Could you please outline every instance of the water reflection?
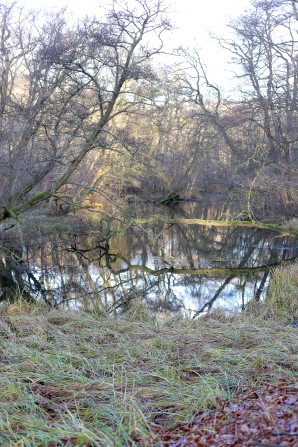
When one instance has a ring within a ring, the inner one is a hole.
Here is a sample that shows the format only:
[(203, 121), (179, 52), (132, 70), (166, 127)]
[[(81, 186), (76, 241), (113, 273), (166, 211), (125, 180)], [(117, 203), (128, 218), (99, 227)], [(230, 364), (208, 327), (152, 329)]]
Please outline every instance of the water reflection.
[[(0, 270), (0, 301), (12, 299), (20, 293), (27, 300), (43, 300), (48, 306), (68, 306), (74, 308), (95, 309), (105, 312), (124, 312), (136, 298), (143, 300), (148, 308), (156, 312), (171, 312), (181, 310), (197, 315), (218, 306), (228, 309), (241, 309), (252, 299), (260, 300), (265, 295), (270, 275), (269, 266), (297, 257), (298, 251), (295, 242), (288, 237), (281, 237), (257, 229), (184, 225), (169, 226), (160, 223), (149, 226), (132, 228), (124, 234), (115, 236), (105, 246), (94, 234), (38, 236), (33, 239), (23, 237), (21, 229), (18, 238), (9, 238), (1, 245)], [(197, 204), (180, 204), (173, 209), (161, 208), (158, 212), (168, 213), (169, 217), (192, 217), (212, 219), (227, 215), (226, 205), (201, 206)], [(140, 214), (145, 210), (136, 210)]]

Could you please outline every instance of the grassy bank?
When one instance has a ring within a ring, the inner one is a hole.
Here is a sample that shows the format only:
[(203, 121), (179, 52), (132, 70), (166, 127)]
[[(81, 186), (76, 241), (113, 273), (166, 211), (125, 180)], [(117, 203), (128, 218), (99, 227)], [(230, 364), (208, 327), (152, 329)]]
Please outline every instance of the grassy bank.
[[(199, 411), (207, 412), (217, 407), (222, 401), (230, 402), (247, 387), (276, 383), (282, 379), (292, 384), (297, 370), (297, 329), (286, 323), (285, 306), (281, 306), (282, 296), (289, 296), (281, 287), (278, 294), (259, 312), (249, 311), (242, 315), (226, 318), (219, 313), (195, 321), (178, 317), (164, 322), (158, 322), (155, 318), (148, 316), (142, 306), (133, 308), (125, 318), (114, 319), (106, 316), (98, 316), (80, 312), (55, 310), (47, 311), (18, 302), (2, 310), (0, 321), (0, 446), (112, 446), (145, 445), (158, 445), (155, 428), (159, 425), (169, 428), (180, 422), (192, 420)], [(282, 319), (278, 317), (282, 307)], [(286, 282), (287, 290), (293, 291)]]

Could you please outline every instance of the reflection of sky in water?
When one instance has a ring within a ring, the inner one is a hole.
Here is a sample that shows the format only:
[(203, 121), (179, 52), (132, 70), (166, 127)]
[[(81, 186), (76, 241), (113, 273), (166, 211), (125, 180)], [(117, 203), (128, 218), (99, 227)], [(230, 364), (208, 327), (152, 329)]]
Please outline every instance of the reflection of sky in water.
[[(282, 259), (288, 259), (298, 255), (298, 248), (292, 245), (290, 238), (283, 238), (264, 232), (242, 228), (235, 228), (186, 225), (176, 226), (166, 229), (159, 225), (154, 225), (150, 230), (154, 236), (154, 240), (146, 233), (136, 229), (110, 240), (109, 254), (100, 249), (94, 237), (84, 237), (73, 240), (71, 236), (63, 235), (63, 240), (59, 240), (58, 234), (52, 241), (48, 240), (41, 248), (36, 241), (31, 241), (26, 251), (22, 277), (27, 289), (37, 296), (42, 297), (42, 292), (33, 286), (27, 277), (29, 272), (34, 275), (36, 282), (42, 286), (46, 298), (53, 304), (67, 303), (69, 307), (93, 306), (95, 300), (100, 300), (105, 307), (121, 309), (121, 305), (135, 297), (146, 300), (147, 306), (154, 310), (205, 311), (209, 308), (240, 309), (255, 296), (263, 278), (264, 285), (262, 292), (264, 296), (269, 279), (264, 272), (241, 274), (191, 274), (192, 270), (201, 268), (240, 267), (254, 267), (273, 263)], [(175, 211), (162, 208), (162, 213), (177, 217), (218, 218), (222, 211), (219, 206), (203, 208), (195, 204), (184, 204), (178, 206)], [(168, 270), (155, 275), (154, 271), (171, 267), (178, 269), (188, 269), (187, 274)], [(3, 262), (9, 264), (3, 251)], [(146, 271), (143, 267), (151, 269), (154, 272)], [(11, 273), (16, 281), (16, 273)]]

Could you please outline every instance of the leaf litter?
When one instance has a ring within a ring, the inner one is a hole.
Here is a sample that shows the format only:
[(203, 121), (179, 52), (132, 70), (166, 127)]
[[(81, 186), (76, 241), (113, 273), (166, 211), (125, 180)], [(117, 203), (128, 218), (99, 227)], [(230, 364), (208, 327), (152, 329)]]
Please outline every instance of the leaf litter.
[(298, 447), (298, 385), (289, 383), (282, 379), (278, 385), (271, 385), (255, 389), (249, 388), (239, 395), (236, 400), (229, 405), (225, 402), (215, 411), (208, 414), (198, 414), (191, 423), (177, 425), (174, 429), (167, 431), (160, 427), (155, 431), (160, 434), (161, 442), (156, 447), (166, 446), (171, 447), (229, 447), (252, 446), (275, 447), (279, 446), (288, 447)]

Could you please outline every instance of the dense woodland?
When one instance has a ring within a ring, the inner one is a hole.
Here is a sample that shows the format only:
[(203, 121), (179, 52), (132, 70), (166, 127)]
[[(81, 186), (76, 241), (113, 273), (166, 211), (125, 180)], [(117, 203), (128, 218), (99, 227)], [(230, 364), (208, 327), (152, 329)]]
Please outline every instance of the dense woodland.
[(298, 12), (295, 0), (252, 0), (251, 9), (229, 24), (231, 38), (227, 39), (216, 38), (219, 46), (229, 54), (235, 75), (234, 97), (226, 97), (223, 90), (208, 77), (208, 70), (197, 48), (174, 50), (173, 65), (161, 65), (164, 43), (173, 28), (167, 18), (166, 2), (162, 0), (136, 0), (129, 9), (116, 1), (104, 19), (91, 16), (77, 21), (63, 10), (54, 13), (30, 11), (23, 8), (16, 2), (1, 2), (0, 65), (0, 186), (0, 218), (14, 217), (43, 202), (66, 212), (76, 207), (90, 207), (104, 196), (119, 203), (126, 198), (138, 196), (146, 200), (166, 201), (172, 198), (198, 197), (201, 191), (225, 192), (243, 202), (244, 218), (263, 219), (278, 212), (293, 216), (296, 202), (295, 171), (297, 164), (297, 31)]

